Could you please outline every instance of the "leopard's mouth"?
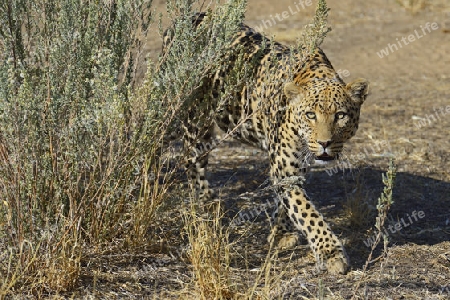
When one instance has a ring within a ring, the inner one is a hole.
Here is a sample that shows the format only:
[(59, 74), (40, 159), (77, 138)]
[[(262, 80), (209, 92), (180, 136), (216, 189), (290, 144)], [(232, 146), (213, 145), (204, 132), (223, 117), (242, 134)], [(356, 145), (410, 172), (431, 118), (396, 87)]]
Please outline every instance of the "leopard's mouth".
[(316, 156), (316, 160), (323, 161), (330, 161), (335, 160), (336, 157), (335, 156), (331, 156), (326, 153), (325, 151), (322, 155), (318, 156)]

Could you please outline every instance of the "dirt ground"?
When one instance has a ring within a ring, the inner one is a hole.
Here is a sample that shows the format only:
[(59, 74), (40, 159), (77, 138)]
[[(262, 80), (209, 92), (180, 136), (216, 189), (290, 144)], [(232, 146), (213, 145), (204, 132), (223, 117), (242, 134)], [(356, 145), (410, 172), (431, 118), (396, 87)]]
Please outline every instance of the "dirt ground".
[[(336, 276), (314, 273), (314, 260), (303, 240), (295, 249), (280, 253), (275, 264), (280, 276), (278, 287), (272, 291), (273, 299), (299, 299), (303, 298), (347, 299), (356, 294), (358, 299), (450, 299), (450, 51), (450, 2), (446, 0), (412, 1), (378, 0), (368, 1), (345, 0), (329, 2), (329, 22), (332, 28), (322, 47), (337, 71), (341, 69), (347, 83), (362, 76), (371, 82), (370, 95), (363, 107), (358, 134), (345, 147), (353, 159), (351, 166), (336, 173), (323, 170), (315, 170), (308, 177), (306, 190), (343, 240), (351, 260), (351, 271), (346, 275)], [(262, 265), (268, 251), (266, 239), (269, 229), (264, 211), (256, 208), (270, 208), (274, 196), (268, 188), (268, 163), (265, 152), (230, 141), (213, 151), (210, 163), (210, 183), (219, 193), (227, 211), (225, 220), (247, 220), (230, 226), (231, 254), (231, 269), (250, 282)], [(98, 275), (84, 274), (79, 292), (95, 289), (102, 295), (113, 298), (164, 299), (184, 288), (191, 279), (189, 264), (175, 248), (183, 246), (176, 242), (162, 247), (160, 253), (148, 251), (137, 257), (110, 256), (92, 259), (89, 264), (98, 264)], [(263, 26), (277, 14), (292, 10), (294, 14), (263, 29), (265, 33), (284, 43), (293, 43), (314, 14), (315, 4), (302, 8), (299, 1), (277, 0), (249, 0), (245, 23), (254, 26)], [(389, 157), (394, 157), (398, 169), (394, 193), (394, 203), (387, 222), (393, 226), (400, 222), (401, 229), (391, 234), (388, 253), (385, 258), (371, 264), (356, 293), (354, 287), (361, 277), (363, 267), (370, 250), (365, 244), (373, 232), (376, 213), (375, 204), (383, 188), (381, 176), (388, 166)], [(151, 57), (156, 57), (161, 47), (161, 39), (154, 31), (149, 37), (146, 48)], [(412, 35), (420, 36), (406, 45), (401, 38)], [(164, 10), (164, 1), (155, 1), (157, 10)], [(165, 231), (164, 236), (176, 235), (178, 229)], [(417, 3), (424, 5), (411, 8), (400, 3)], [(380, 53), (384, 48), (389, 54), (381, 58)], [(427, 23), (435, 28), (426, 30)]]

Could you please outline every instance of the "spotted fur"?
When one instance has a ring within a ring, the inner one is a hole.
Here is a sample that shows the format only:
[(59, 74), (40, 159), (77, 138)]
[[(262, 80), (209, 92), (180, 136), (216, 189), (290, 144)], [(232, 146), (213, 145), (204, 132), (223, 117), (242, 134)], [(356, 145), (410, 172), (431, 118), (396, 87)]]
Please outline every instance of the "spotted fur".
[[(228, 62), (203, 83), (200, 102), (203, 110), (218, 110), (214, 123), (225, 132), (232, 132), (233, 138), (268, 151), (270, 162), (270, 176), (279, 200), (278, 207), (273, 216), (274, 227), (268, 241), (280, 236), (279, 246), (292, 246), (298, 239), (292, 233), (294, 228), (303, 233), (306, 237), (317, 261), (318, 268), (333, 273), (345, 273), (349, 264), (348, 259), (342, 244), (310, 200), (303, 188), (304, 176), (309, 166), (315, 163), (326, 164), (339, 158), (344, 143), (354, 135), (358, 127), (360, 108), (368, 93), (368, 84), (363, 78), (346, 85), (336, 72), (322, 50), (318, 48), (308, 59), (302, 59), (301, 55), (288, 47), (269, 40), (243, 23), (231, 44), (229, 53), (240, 45), (244, 51), (244, 59), (251, 67), (250, 81), (238, 83), (233, 97), (229, 97), (221, 107), (217, 107), (224, 85), (235, 62), (236, 54), (230, 54)], [(190, 182), (194, 185), (199, 192), (200, 197), (207, 198), (212, 196), (205, 175), (207, 163), (207, 153), (213, 144), (212, 125), (205, 128), (195, 128), (190, 119), (184, 122), (184, 140), (187, 145), (193, 146), (195, 150), (187, 165)], [(197, 25), (206, 15), (200, 14), (193, 19)], [(170, 46), (170, 34), (166, 34), (165, 49)], [(189, 115), (199, 115), (203, 113), (193, 108)], [(194, 140), (192, 132), (196, 132)]]

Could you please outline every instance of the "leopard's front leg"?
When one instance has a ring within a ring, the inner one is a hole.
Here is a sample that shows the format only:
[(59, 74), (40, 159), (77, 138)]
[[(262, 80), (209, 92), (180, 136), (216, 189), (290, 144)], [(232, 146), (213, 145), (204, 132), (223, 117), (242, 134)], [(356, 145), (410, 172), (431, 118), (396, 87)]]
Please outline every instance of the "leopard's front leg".
[(323, 217), (317, 210), (300, 186), (295, 185), (291, 186), (282, 187), (278, 190), (287, 214), (294, 225), (303, 232), (307, 239), (312, 250), (315, 255), (318, 267), (321, 270), (327, 269), (331, 274), (339, 273), (344, 274), (347, 270), (349, 263), (345, 250), (341, 242), (333, 232), (325, 221)]

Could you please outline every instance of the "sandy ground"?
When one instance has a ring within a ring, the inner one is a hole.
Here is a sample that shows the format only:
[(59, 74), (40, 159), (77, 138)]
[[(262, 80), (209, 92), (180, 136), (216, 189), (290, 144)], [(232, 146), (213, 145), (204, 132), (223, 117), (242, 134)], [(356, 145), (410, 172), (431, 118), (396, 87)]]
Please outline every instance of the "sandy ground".
[[(386, 170), (390, 156), (395, 157), (398, 170), (394, 194), (395, 203), (389, 216), (389, 224), (401, 223), (402, 228), (391, 235), (388, 254), (384, 259), (371, 264), (358, 292), (358, 299), (450, 299), (450, 82), (450, 3), (446, 0), (430, 0), (413, 10), (408, 9), (393, 0), (376, 0), (368, 1), (344, 0), (330, 2), (329, 22), (332, 28), (322, 47), (336, 69), (347, 75), (347, 82), (362, 76), (371, 82), (371, 93), (363, 107), (359, 131), (346, 148), (356, 158), (351, 167), (333, 174), (319, 169), (309, 175), (306, 190), (344, 241), (352, 263), (352, 269), (347, 275), (335, 276), (314, 273), (314, 261), (308, 249), (301, 243), (296, 249), (280, 253), (273, 271), (282, 273), (278, 289), (273, 290), (273, 299), (316, 298), (321, 289), (325, 291), (324, 299), (349, 299), (354, 293), (354, 285), (360, 279), (361, 271), (370, 249), (363, 243), (371, 236), (376, 213), (375, 209), (376, 201), (382, 190), (381, 174)], [(92, 259), (91, 264), (107, 265), (96, 277), (96, 289), (103, 295), (118, 297), (164, 299), (184, 288), (191, 278), (189, 263), (183, 260), (175, 246), (165, 246), (161, 253), (149, 252), (130, 258), (104, 257)], [(221, 194), (229, 219), (242, 217), (245, 212), (249, 214), (259, 207), (269, 207), (274, 195), (267, 188), (268, 168), (266, 153), (231, 141), (212, 152), (210, 183)], [(291, 10), (296, 12), (264, 29), (265, 33), (284, 43), (292, 43), (300, 36), (305, 24), (313, 17), (315, 4), (301, 8), (298, 1), (276, 0), (249, 0), (245, 22), (252, 26), (263, 26), (276, 15)], [(251, 222), (244, 222), (230, 229), (230, 239), (237, 238), (231, 250), (233, 272), (251, 281), (253, 274), (247, 270), (259, 270), (267, 253), (266, 235), (270, 232), (263, 212), (258, 216), (254, 215)], [(149, 37), (146, 48), (151, 57), (156, 57), (161, 47), (160, 38), (155, 30)], [(92, 289), (93, 274), (84, 274), (80, 291)], [(178, 228), (163, 233), (169, 241), (172, 233), (176, 237)], [(164, 1), (155, 1), (157, 11), (164, 11)], [(412, 217), (414, 213), (421, 212), (419, 217)], [(383, 48), (386, 54), (380, 57)]]

